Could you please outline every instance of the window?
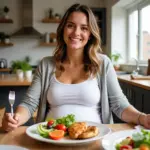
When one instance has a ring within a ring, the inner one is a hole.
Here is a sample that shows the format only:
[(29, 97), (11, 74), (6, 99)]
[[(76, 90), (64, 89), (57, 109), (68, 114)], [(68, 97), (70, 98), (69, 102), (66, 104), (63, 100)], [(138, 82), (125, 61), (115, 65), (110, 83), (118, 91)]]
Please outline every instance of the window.
[(129, 37), (128, 46), (129, 49), (128, 54), (130, 59), (134, 58), (133, 57), (141, 61), (147, 61), (150, 56), (150, 51), (149, 53), (150, 47), (150, 21), (149, 17), (150, 13), (150, 1), (146, 0), (145, 1), (145, 3), (141, 3), (132, 8), (132, 11), (131, 9), (129, 10), (128, 19), (129, 22), (128, 27), (128, 33)]

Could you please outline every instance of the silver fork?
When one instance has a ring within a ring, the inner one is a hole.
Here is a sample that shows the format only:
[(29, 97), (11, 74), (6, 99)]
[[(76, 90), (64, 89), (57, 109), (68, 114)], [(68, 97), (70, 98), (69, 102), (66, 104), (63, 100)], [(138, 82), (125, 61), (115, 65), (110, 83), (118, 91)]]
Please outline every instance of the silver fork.
[(13, 117), (13, 107), (15, 100), (15, 91), (10, 91), (9, 94), (9, 101), (11, 108), (11, 114)]

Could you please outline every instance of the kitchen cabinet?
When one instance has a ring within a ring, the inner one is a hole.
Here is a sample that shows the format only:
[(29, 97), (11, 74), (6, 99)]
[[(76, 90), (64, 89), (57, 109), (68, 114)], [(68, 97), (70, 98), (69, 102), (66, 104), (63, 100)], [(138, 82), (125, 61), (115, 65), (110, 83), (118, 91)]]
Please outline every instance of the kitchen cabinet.
[[(10, 112), (11, 112), (11, 108), (8, 100), (8, 95), (10, 90), (15, 91), (15, 96), (16, 94), (14, 106), (13, 107), (15, 111), (16, 108), (20, 103), (22, 99), (23, 99), (28, 88), (28, 86), (0, 86), (0, 92), (1, 90), (0, 95), (0, 108), (5, 108), (7, 113)], [(33, 124), (34, 122), (33, 118), (30, 118), (32, 119), (28, 119), (30, 120), (26, 123), (24, 125), (28, 126)]]
[(106, 43), (106, 8), (91, 8), (97, 20), (100, 31), (101, 41), (102, 39), (102, 44), (105, 45)]
[(124, 81), (119, 81), (119, 82), (124, 94), (126, 95), (129, 101), (134, 107), (140, 111), (144, 112), (145, 113), (150, 113), (150, 107), (149, 109), (150, 103), (150, 90), (135, 86), (136, 85), (132, 85), (128, 83), (122, 82)]
[[(149, 113), (150, 115), (150, 86), (148, 86), (150, 82), (148, 81), (150, 80), (138, 81), (139, 80), (134, 81), (127, 77), (120, 77), (119, 75), (119, 83), (121, 87), (123, 92), (131, 104), (138, 110), (145, 113)], [(124, 121), (122, 121), (113, 114), (115, 124), (116, 123), (121, 123)]]

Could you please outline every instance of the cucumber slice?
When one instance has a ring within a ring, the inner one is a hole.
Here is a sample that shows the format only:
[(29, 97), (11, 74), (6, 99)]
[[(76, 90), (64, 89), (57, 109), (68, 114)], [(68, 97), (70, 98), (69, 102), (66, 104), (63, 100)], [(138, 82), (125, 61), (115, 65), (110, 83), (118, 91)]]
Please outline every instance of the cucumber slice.
[(46, 129), (45, 126), (44, 126), (41, 124), (39, 124), (37, 128), (38, 131), (41, 135), (48, 136), (48, 133), (54, 130), (52, 129)]

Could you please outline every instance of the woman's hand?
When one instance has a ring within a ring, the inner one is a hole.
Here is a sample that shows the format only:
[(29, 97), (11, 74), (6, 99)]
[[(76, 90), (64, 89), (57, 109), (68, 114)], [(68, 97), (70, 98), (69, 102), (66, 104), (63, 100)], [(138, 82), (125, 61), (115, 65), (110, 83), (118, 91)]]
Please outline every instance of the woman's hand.
[(142, 114), (140, 120), (140, 124), (144, 126), (145, 128), (150, 129), (150, 114)]
[(4, 114), (4, 116), (2, 120), (2, 127), (5, 131), (9, 131), (8, 132), (13, 130), (17, 128), (19, 125), (18, 126), (19, 120), (19, 114), (14, 114), (14, 116), (11, 115), (11, 113), (8, 113)]

